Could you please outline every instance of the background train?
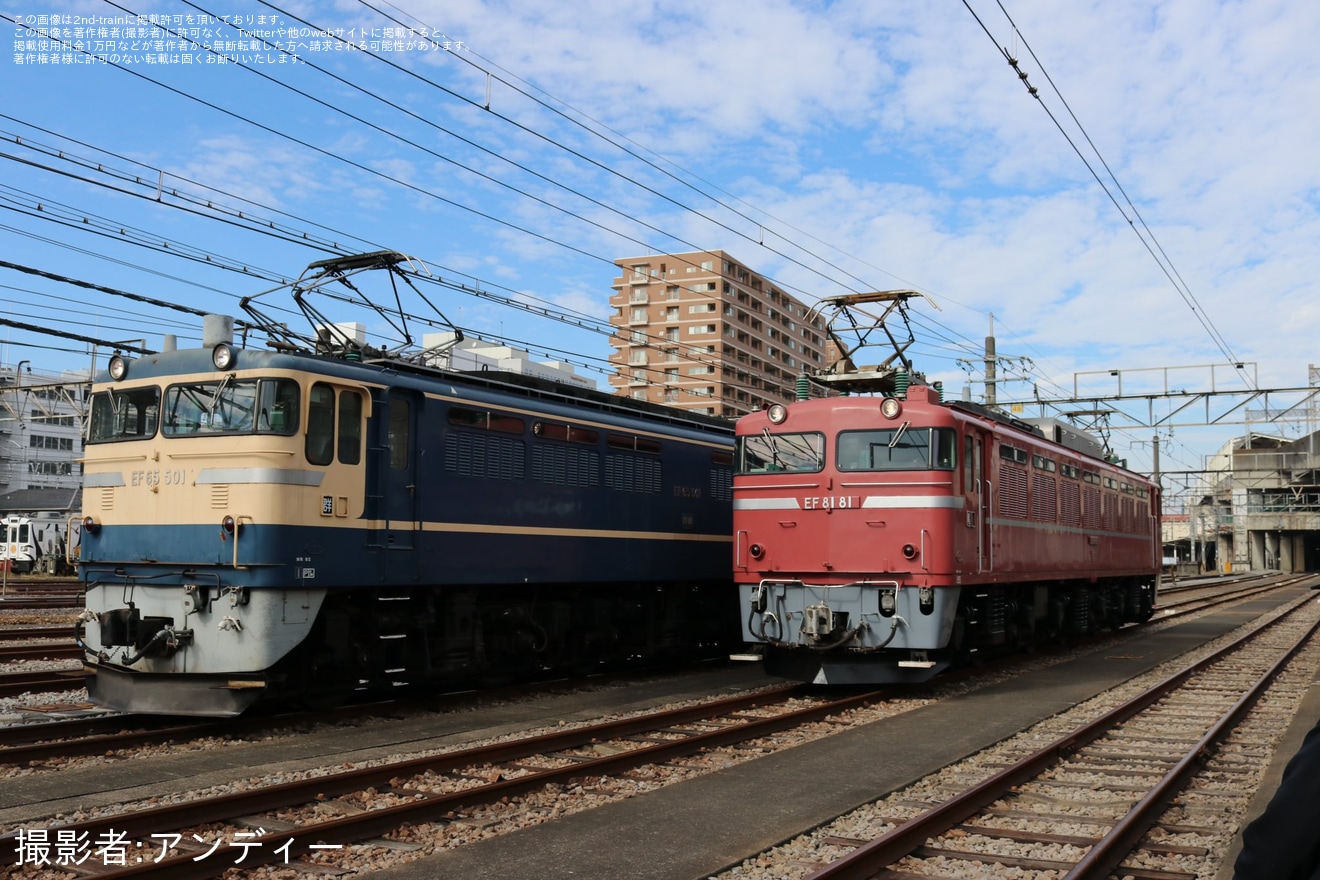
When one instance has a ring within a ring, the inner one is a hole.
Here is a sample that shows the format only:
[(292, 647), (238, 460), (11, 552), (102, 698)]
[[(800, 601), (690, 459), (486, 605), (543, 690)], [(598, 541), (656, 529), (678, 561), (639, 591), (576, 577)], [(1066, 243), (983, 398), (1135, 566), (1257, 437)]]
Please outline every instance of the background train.
[(735, 578), (739, 584), (744, 639), (762, 652), (768, 672), (817, 683), (920, 682), (961, 661), (1038, 642), (1149, 619), (1154, 610), (1161, 559), (1159, 486), (1106, 460), (1099, 444), (1054, 422), (1048, 432), (970, 403), (943, 403), (935, 388), (914, 384), (903, 396), (845, 396), (804, 400), (743, 417), (738, 423), (734, 486)]
[(42, 512), (31, 515), (11, 514), (0, 519), (0, 564), (17, 573), (40, 572), (50, 574), (66, 575), (73, 573), (76, 565), (80, 531), (78, 525), (62, 513), (52, 512)]
[(448, 687), (597, 669), (608, 663), (726, 653), (738, 640), (736, 596), (729, 577), (733, 427), (730, 423), (508, 374), (457, 374), (370, 349), (321, 330), (311, 351), (278, 339), (274, 351), (237, 347), (228, 336), (232, 322), (208, 319), (204, 348), (115, 360), (94, 385), (84, 471), (81, 576), (88, 592), (83, 619), (89, 694), (98, 705), (141, 712), (232, 715), (262, 701), (334, 702), (362, 688), (429, 682)]

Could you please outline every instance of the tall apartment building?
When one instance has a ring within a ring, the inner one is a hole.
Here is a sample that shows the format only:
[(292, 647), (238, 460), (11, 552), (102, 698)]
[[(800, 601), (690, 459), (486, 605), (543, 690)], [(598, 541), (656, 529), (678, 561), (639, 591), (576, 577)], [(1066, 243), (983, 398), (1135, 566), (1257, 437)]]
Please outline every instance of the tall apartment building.
[(764, 404), (794, 399), (797, 377), (804, 369), (810, 374), (825, 367), (826, 333), (819, 315), (808, 320), (808, 307), (720, 250), (616, 259), (622, 275), (614, 280), (610, 303), (617, 310), (610, 320), (617, 330), (610, 343), (616, 350), (609, 359), (616, 369), (609, 382), (617, 394), (712, 415), (735, 417), (760, 408)]

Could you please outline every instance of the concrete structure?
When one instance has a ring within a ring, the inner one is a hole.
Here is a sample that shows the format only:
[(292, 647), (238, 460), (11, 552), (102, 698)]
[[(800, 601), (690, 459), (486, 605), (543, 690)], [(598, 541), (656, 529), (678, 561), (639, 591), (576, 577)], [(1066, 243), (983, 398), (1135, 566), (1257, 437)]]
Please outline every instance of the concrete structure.
[(33, 372), (28, 361), (23, 360), (16, 367), (0, 366), (0, 494), (31, 489), (77, 490), (81, 487), (82, 475), (81, 468), (83, 415), (88, 388), (86, 372), (71, 372), (56, 376)]
[(82, 487), (72, 489), (22, 489), (0, 495), (0, 517), (11, 515), (33, 516), (44, 513), (58, 513), (63, 519), (78, 514), (81, 510)]
[(1294, 441), (1255, 433), (1228, 441), (1207, 463), (1207, 473), (1191, 497), (1186, 510), (1165, 518), (1165, 543), (1176, 546), (1180, 560), (1207, 571), (1254, 570), (1308, 571), (1320, 569), (1320, 431)]
[(825, 324), (818, 316), (808, 317), (808, 308), (764, 277), (753, 272), (721, 250), (618, 259), (621, 275), (614, 280), (610, 303), (616, 311), (610, 320), (617, 330), (610, 343), (616, 349), (609, 359), (616, 371), (609, 382), (617, 394), (712, 415), (735, 417), (760, 408), (763, 404), (794, 399), (797, 377), (804, 369), (812, 374), (827, 366)]

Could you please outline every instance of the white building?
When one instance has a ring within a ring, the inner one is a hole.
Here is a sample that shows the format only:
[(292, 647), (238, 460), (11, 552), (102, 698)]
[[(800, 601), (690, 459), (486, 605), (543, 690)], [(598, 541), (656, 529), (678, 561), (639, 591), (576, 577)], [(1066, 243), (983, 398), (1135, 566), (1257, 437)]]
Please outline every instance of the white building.
[(1291, 572), (1314, 570), (1320, 563), (1320, 431), (1295, 440), (1252, 432), (1249, 436), (1230, 439), (1206, 463), (1205, 473), (1191, 493), (1184, 511), (1168, 510), (1165, 534), (1166, 545), (1177, 545), (1180, 558), (1205, 571), (1276, 570)]
[(33, 372), (29, 362), (24, 359), (15, 367), (0, 365), (0, 494), (31, 489), (78, 489), (81, 485), (82, 415), (89, 386), (86, 372), (76, 371), (56, 375)]
[[(431, 366), (458, 371), (499, 371), (525, 375), (578, 387), (595, 390), (596, 384), (585, 377), (577, 375), (572, 365), (556, 361), (534, 362), (528, 352), (478, 339), (465, 339), (439, 352), (431, 361)], [(446, 331), (424, 334), (423, 347), (427, 349), (440, 348), (453, 341), (454, 333)]]

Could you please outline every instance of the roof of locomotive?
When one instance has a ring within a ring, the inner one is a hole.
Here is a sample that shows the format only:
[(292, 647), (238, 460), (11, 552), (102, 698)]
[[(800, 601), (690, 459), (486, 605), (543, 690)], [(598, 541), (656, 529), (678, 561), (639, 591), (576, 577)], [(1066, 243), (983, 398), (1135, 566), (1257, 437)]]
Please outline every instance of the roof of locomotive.
[(212, 349), (196, 348), (145, 355), (132, 361), (124, 382), (113, 382), (105, 370), (97, 375), (94, 390), (133, 382), (138, 379), (162, 379), (189, 374), (264, 371), (289, 370), (310, 372), (339, 378), (408, 387), (421, 392), (436, 391), (439, 384), (460, 385), (479, 392), (492, 404), (501, 396), (512, 396), (564, 409), (590, 409), (605, 415), (664, 423), (674, 427), (732, 436), (734, 423), (726, 419), (695, 413), (530, 376), (498, 371), (452, 371), (398, 360), (362, 361), (298, 351), (270, 351), (252, 348), (235, 348), (235, 363), (226, 371), (217, 370), (211, 361)]
[[(1025, 435), (1036, 443), (1052, 446), (1078, 457), (1087, 459), (1144, 480), (1144, 476), (1108, 459), (1088, 448), (1058, 442), (1046, 435), (1039, 425), (1024, 421), (996, 409), (968, 401), (941, 401), (934, 390), (925, 386), (911, 386), (904, 404), (905, 410), (915, 407), (937, 408), (984, 420)], [(878, 395), (814, 398), (787, 404), (790, 414), (782, 429), (792, 431), (794, 420), (792, 414), (795, 410), (814, 415), (821, 412), (866, 411), (879, 415), (879, 402), (885, 398)], [(744, 435), (758, 433), (770, 424), (767, 411), (763, 410), (743, 417), (739, 420), (737, 432)], [(1094, 449), (1102, 446), (1096, 440)]]

